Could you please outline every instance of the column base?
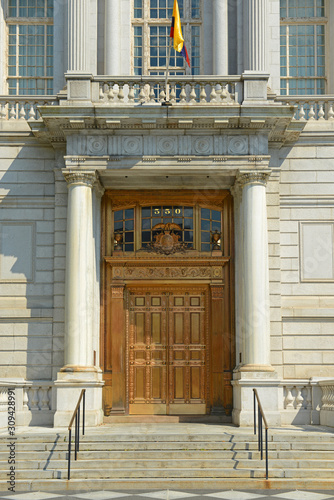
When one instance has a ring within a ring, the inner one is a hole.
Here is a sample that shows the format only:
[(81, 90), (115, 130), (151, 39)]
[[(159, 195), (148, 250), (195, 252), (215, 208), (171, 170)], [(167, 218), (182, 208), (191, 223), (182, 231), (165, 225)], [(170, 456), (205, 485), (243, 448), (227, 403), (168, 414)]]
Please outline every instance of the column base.
[[(281, 425), (281, 411), (283, 408), (283, 390), (280, 386), (280, 381), (277, 374), (272, 368), (264, 370), (252, 370), (246, 371), (247, 365), (246, 365), (235, 370), (234, 375), (234, 380), (232, 381), (233, 389), (233, 404), (232, 421), (235, 425), (242, 426), (252, 426), (254, 417), (253, 406), (253, 388), (257, 389), (260, 399), (269, 427)], [(259, 365), (263, 368), (268, 365)], [(249, 365), (254, 367), (257, 365)]]
[(102, 396), (102, 389), (104, 382), (102, 379), (102, 372), (99, 368), (93, 367), (80, 367), (73, 365), (67, 365), (58, 372), (57, 379), (54, 384), (55, 392), (55, 397), (54, 406), (56, 409), (54, 416), (54, 427), (68, 427), (78, 400), (82, 389), (86, 389), (85, 425), (88, 427), (97, 426), (103, 423)]

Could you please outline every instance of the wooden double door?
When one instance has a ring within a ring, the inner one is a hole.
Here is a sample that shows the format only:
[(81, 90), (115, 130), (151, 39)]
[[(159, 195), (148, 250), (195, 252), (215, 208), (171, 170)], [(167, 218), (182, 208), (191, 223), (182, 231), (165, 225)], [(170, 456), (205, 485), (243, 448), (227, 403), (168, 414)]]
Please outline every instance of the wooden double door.
[(206, 413), (209, 399), (210, 387), (209, 305), (208, 286), (199, 285), (184, 287), (159, 286), (147, 287), (128, 287), (127, 322), (127, 378), (129, 414), (171, 415), (194, 414), (198, 415)]

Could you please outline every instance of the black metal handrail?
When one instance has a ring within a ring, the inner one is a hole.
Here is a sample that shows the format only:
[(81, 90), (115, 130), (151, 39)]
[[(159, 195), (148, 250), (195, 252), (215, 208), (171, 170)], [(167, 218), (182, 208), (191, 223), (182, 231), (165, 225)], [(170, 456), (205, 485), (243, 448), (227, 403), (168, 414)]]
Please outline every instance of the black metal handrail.
[(256, 401), (258, 405), (258, 451), (262, 452), (261, 453), (261, 460), (263, 460), (263, 422), (265, 426), (265, 441), (266, 463), (266, 478), (268, 481), (268, 426), (263, 410), (259, 397), (257, 390), (253, 388), (254, 396), (253, 404), (254, 416), (254, 435), (257, 435), (256, 414)]
[(80, 429), (79, 431), (80, 423), (80, 406), (81, 400), (83, 403), (82, 430), (82, 435), (86, 434), (85, 433), (85, 395), (86, 389), (82, 389), (81, 393), (71, 419), (70, 423), (68, 427), (69, 434), (68, 451), (68, 480), (70, 480), (71, 453), (71, 449), (72, 429), (73, 422), (75, 419), (75, 430), (74, 439), (75, 449), (74, 447), (75, 455), (75, 460), (77, 460), (77, 454), (79, 450), (80, 434)]

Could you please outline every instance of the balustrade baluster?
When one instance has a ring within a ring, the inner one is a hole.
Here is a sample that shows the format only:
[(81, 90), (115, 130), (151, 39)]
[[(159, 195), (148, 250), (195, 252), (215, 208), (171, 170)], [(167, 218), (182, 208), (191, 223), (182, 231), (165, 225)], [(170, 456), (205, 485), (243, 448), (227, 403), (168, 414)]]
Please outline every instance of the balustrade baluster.
[(182, 82), (181, 85), (180, 99), (180, 103), (186, 103), (187, 96), (185, 88), (186, 86), (186, 84)]
[(190, 103), (192, 104), (196, 104), (196, 100), (197, 96), (196, 95), (195, 85), (193, 82), (191, 85), (191, 91), (189, 96), (190, 98)]
[(227, 100), (228, 94), (227, 88), (227, 84), (223, 83), (220, 85), (222, 86), (222, 90), (220, 96), (222, 102), (225, 102)]
[(170, 98), (170, 102), (175, 103), (176, 103), (176, 83), (174, 83), (171, 85)]
[(232, 102), (230, 103), (232, 104), (236, 102), (236, 85), (235, 83), (231, 83), (230, 85), (231, 89), (230, 97)]
[(49, 402), (48, 391), (48, 387), (42, 387), (41, 390), (40, 405), (40, 409), (43, 410), (49, 410)]
[(114, 99), (115, 95), (114, 94), (113, 87), (113, 83), (111, 82), (108, 86), (108, 90), (107, 97), (110, 104)]
[(155, 85), (154, 83), (150, 83), (149, 86), (150, 90), (149, 91), (149, 103), (154, 104), (156, 102), (155, 97), (154, 85)]
[(300, 102), (300, 104), (299, 117), (300, 121), (306, 121), (305, 111), (304, 109), (304, 105), (305, 103), (304, 102)]
[(144, 86), (145, 88), (145, 84), (142, 82), (141, 81), (140, 86), (139, 99), (141, 103), (144, 103), (146, 100), (146, 96)]
[(119, 101), (122, 103), (124, 102), (124, 82), (120, 82), (119, 85), (118, 94), (117, 96)]
[(30, 105), (29, 115), (29, 119), (31, 120), (35, 120), (36, 118), (36, 114), (34, 106), (34, 102), (32, 101)]
[(25, 120), (26, 118), (25, 103), (24, 101), (19, 103), (18, 102), (19, 110), (19, 114), (20, 120)]
[(202, 104), (206, 104), (207, 102), (207, 97), (205, 88), (205, 84), (204, 83), (200, 83), (200, 89), (201, 87), (200, 94), (200, 103)]
[(131, 82), (129, 84), (129, 91), (128, 98), (129, 104), (134, 104), (135, 102), (135, 95), (134, 84), (135, 83)]
[(9, 102), (10, 107), (10, 111), (9, 116), (10, 114), (10, 120), (15, 120), (16, 118), (16, 104), (15, 102), (11, 102), (10, 104)]
[(100, 85), (99, 92), (99, 100), (104, 100), (105, 95), (104, 92), (104, 85), (103, 81)]
[(210, 82), (211, 88), (210, 98), (210, 102), (215, 102), (217, 101), (216, 84), (214, 82)]
[(1, 102), (0, 107), (0, 118), (1, 120), (5, 120), (6, 118), (6, 103), (2, 104)]
[(30, 389), (26, 388), (23, 388), (23, 410), (25, 411), (29, 410), (29, 405), (28, 390)]
[(159, 98), (160, 102), (164, 102), (166, 98), (166, 96), (165, 91), (163, 86), (161, 86), (161, 90), (159, 94)]
[(284, 405), (286, 409), (293, 408), (293, 403), (294, 399), (292, 393), (293, 386), (286, 386), (285, 390), (286, 394), (285, 398)]
[(315, 120), (315, 104), (314, 102), (310, 102), (309, 119), (309, 121), (311, 121)]
[(38, 388), (32, 386), (29, 392), (31, 393), (30, 406), (30, 410), (37, 410), (39, 409), (38, 405), (39, 401), (38, 394)]
[(301, 388), (297, 386), (296, 385), (296, 390), (295, 405), (297, 409), (298, 409), (302, 408), (303, 404), (303, 400), (304, 400), (301, 393)]
[(308, 385), (306, 388), (307, 392), (306, 397), (306, 408), (307, 410), (311, 410), (312, 408), (312, 390), (311, 386)]
[(323, 102), (319, 102), (319, 103), (318, 120), (322, 120), (326, 119), (323, 117), (325, 116), (324, 109), (324, 104)]
[(334, 116), (333, 101), (329, 101), (328, 106), (328, 120), (334, 120)]

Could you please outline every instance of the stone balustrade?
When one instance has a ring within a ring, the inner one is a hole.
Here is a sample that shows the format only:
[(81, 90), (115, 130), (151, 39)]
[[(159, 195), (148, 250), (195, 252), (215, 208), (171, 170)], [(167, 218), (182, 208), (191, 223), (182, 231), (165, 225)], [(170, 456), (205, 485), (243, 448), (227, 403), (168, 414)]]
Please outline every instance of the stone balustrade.
[(16, 425), (51, 425), (53, 421), (52, 396), (52, 383), (49, 381), (17, 381), (19, 380), (7, 381), (4, 380), (0, 382), (0, 427), (7, 427), (8, 393), (8, 389), (13, 389), (15, 393), (15, 407)]
[(124, 104), (128, 105), (143, 104), (160, 104), (167, 100), (174, 105), (194, 104), (201, 105), (227, 105), (240, 104), (239, 100), (242, 96), (242, 84), (240, 76), (229, 76), (225, 77), (209, 76), (169, 76), (167, 89), (165, 83), (165, 78), (162, 76), (150, 76), (144, 77), (140, 76), (126, 77), (113, 77), (97, 76), (93, 81), (99, 83), (99, 102), (103, 104), (109, 104), (114, 106), (118, 106)]
[(37, 120), (39, 116), (37, 106), (56, 104), (57, 97), (53, 96), (0, 96), (0, 120), (18, 121)]
[(311, 410), (312, 406), (312, 389), (309, 381), (301, 381), (297, 383), (288, 384), (283, 386), (284, 392), (284, 409), (299, 410), (303, 409), (307, 410)]
[(280, 96), (275, 100), (289, 105), (297, 107), (294, 119), (298, 121), (334, 121), (334, 96), (330, 95), (325, 95), (317, 96), (311, 95), (299, 96)]
[(328, 380), (319, 381), (319, 385), (322, 390), (322, 395), (320, 417), (320, 424), (323, 425), (334, 427), (334, 379)]

